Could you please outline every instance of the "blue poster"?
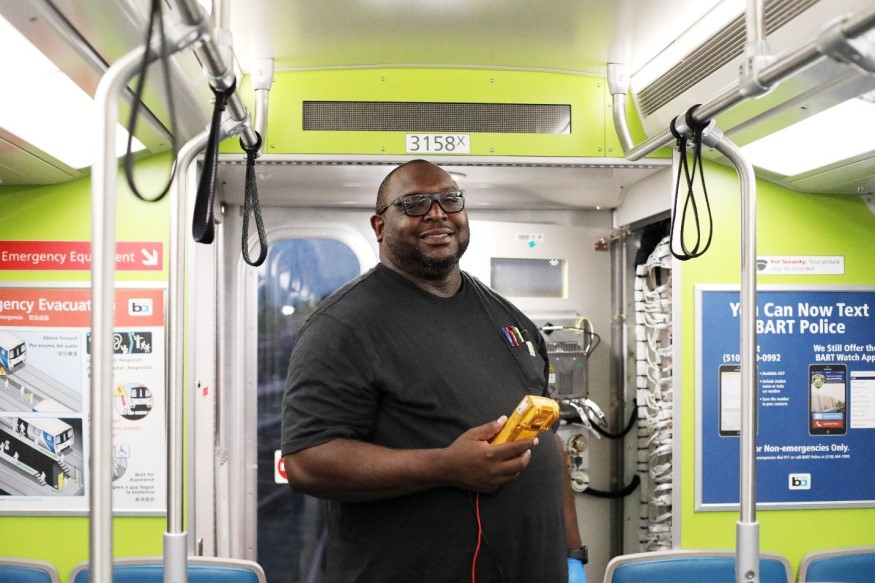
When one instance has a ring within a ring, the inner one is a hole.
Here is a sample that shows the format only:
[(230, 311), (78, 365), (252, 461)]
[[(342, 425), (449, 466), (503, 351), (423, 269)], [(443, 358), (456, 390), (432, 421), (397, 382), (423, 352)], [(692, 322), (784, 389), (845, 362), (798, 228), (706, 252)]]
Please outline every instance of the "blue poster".
[[(875, 288), (770, 288), (757, 290), (757, 360), (758, 398), (756, 451), (757, 505), (762, 508), (798, 508), (875, 506), (875, 412)], [(740, 328), (739, 289), (699, 285), (697, 289), (697, 505), (698, 510), (723, 510), (737, 507), (739, 498), (739, 446), (741, 377), (739, 347)]]

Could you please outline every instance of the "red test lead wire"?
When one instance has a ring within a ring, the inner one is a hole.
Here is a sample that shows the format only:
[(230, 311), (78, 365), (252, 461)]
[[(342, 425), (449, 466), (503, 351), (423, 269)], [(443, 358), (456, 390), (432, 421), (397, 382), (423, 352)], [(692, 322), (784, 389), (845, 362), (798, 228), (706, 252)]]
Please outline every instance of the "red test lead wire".
[(471, 574), (472, 578), (472, 583), (476, 583), (476, 566), (482, 539), (482, 524), (480, 514), (480, 508), (479, 503), (480, 499), (478, 493), (475, 499), (475, 513), (477, 521), (478, 530), (477, 537), (477, 542), (472, 561), (472, 570)]

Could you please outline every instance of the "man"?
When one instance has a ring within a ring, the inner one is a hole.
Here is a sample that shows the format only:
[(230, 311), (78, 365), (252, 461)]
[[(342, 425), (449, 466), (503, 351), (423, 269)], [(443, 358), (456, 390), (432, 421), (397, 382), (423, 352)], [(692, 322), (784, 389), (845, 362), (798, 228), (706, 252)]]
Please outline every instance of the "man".
[(449, 173), (422, 159), (395, 168), (381, 184), (371, 224), (379, 244), (380, 264), (326, 299), (303, 327), (293, 351), (283, 406), (282, 452), (289, 481), (296, 490), (328, 499), (329, 571), (331, 583), (389, 583), (448, 582), (550, 583), (586, 580), (580, 561), (568, 559), (568, 551), (581, 549), (573, 500), (558, 442), (550, 435), (498, 445), (489, 445), (524, 394), (545, 394), (547, 357), (544, 342), (533, 323), (502, 297), (461, 271), (458, 264), (470, 241), (463, 195)]

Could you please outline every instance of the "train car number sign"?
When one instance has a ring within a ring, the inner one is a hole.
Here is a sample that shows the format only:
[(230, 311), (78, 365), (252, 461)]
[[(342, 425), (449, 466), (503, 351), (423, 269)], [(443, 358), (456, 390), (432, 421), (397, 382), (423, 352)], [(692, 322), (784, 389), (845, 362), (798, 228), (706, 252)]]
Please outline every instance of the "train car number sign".
[(470, 134), (406, 134), (406, 153), (417, 154), (470, 154)]

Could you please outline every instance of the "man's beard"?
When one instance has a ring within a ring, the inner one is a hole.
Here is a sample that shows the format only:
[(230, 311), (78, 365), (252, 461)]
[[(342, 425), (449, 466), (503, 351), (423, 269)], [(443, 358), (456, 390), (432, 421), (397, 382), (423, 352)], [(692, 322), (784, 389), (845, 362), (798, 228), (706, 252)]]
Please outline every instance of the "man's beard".
[(398, 242), (391, 240), (387, 241), (391, 250), (393, 259), (396, 265), (404, 271), (410, 274), (423, 279), (440, 279), (452, 271), (458, 264), (468, 247), (469, 241), (468, 233), (459, 232), (457, 240), (458, 246), (455, 253), (438, 259), (429, 258), (416, 247), (406, 252), (398, 252)]

